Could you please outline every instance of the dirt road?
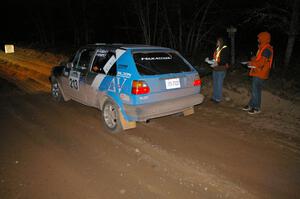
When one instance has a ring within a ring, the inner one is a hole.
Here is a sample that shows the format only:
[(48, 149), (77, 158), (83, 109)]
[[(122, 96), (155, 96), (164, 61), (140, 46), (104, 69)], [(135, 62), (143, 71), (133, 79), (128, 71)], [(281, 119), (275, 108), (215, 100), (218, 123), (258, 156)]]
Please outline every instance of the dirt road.
[[(300, 166), (299, 111), (293, 102), (288, 102), (268, 94), (264, 96), (264, 113), (252, 117), (240, 110), (240, 105), (246, 98), (241, 89), (228, 95), (233, 99), (217, 105), (205, 101), (202, 105), (196, 107), (194, 115), (186, 117), (176, 115), (152, 120), (148, 123), (139, 123), (137, 128), (115, 135), (108, 134), (100, 120), (100, 114), (98, 110), (81, 105), (73, 101), (62, 103), (52, 101), (45, 85), (51, 64), (46, 64), (35, 59), (28, 59), (32, 55), (27, 55), (19, 51), (19, 54), (10, 55), (0, 54), (0, 75), (12, 83), (0, 78), (0, 198), (7, 199), (25, 198), (36, 199), (52, 199), (61, 198), (66, 199), (133, 198), (247, 198), (300, 198)], [(208, 90), (209, 82), (204, 81), (204, 92)]]
[(1, 198), (139, 198), (299, 198), (300, 160), (299, 152), (273, 141), (266, 132), (251, 128), (238, 120), (250, 117), (237, 110), (223, 106), (218, 106), (208, 103), (198, 106), (194, 115), (188, 117), (172, 116), (153, 120), (149, 123), (140, 123), (137, 128), (117, 135), (108, 134), (101, 123), (98, 110), (86, 107), (75, 102), (56, 103), (51, 100), (48, 94), (27, 94), (5, 81), (1, 79), (0, 108), (1, 141), (0, 148), (0, 192)]

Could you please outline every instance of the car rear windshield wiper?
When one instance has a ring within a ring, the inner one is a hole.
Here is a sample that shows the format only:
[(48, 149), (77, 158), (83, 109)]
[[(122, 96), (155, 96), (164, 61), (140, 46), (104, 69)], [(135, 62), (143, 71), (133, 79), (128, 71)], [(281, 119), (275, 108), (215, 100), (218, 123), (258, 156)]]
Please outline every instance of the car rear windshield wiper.
[[(151, 72), (153, 73), (151, 73), (152, 75), (156, 74), (160, 74), (160, 71), (154, 69), (150, 67), (137, 62), (136, 63), (137, 65), (142, 67), (142, 68)], [(143, 74), (146, 75), (148, 74)]]

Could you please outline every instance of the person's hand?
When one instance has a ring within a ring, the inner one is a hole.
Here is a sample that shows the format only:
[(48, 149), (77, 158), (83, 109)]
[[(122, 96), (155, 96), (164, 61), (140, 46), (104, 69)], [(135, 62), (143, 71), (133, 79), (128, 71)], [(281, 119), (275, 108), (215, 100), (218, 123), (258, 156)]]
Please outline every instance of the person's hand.
[(93, 66), (93, 68), (92, 68), (94, 72), (97, 72), (99, 70), (98, 66)]
[(212, 62), (211, 67), (215, 67), (218, 66), (218, 62), (217, 61), (213, 61), (213, 64)]

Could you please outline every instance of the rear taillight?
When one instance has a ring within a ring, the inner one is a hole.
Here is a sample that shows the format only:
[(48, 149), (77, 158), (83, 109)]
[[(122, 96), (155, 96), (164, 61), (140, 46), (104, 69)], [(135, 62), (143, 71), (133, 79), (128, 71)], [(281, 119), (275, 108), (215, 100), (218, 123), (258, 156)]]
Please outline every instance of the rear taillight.
[(146, 94), (150, 92), (150, 88), (145, 81), (141, 81), (133, 80), (132, 85), (132, 89), (131, 93), (137, 95)]
[(199, 76), (197, 75), (194, 80), (194, 81), (193, 85), (196, 86), (201, 86), (201, 80)]

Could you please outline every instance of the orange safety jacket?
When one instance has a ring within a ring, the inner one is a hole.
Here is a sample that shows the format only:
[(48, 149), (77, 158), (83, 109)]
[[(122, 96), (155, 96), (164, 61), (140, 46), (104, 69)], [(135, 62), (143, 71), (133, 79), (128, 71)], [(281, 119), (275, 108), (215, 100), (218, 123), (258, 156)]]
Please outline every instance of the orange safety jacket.
[[(268, 43), (263, 46), (263, 47), (258, 49), (255, 59), (250, 62), (249, 65), (254, 66), (257, 68), (252, 68), (249, 73), (249, 76), (253, 76), (258, 77), (262, 79), (267, 79), (269, 75), (269, 71), (270, 72), (273, 60), (273, 47)], [(262, 56), (262, 53), (267, 49), (271, 51), (271, 54), (269, 58)]]

